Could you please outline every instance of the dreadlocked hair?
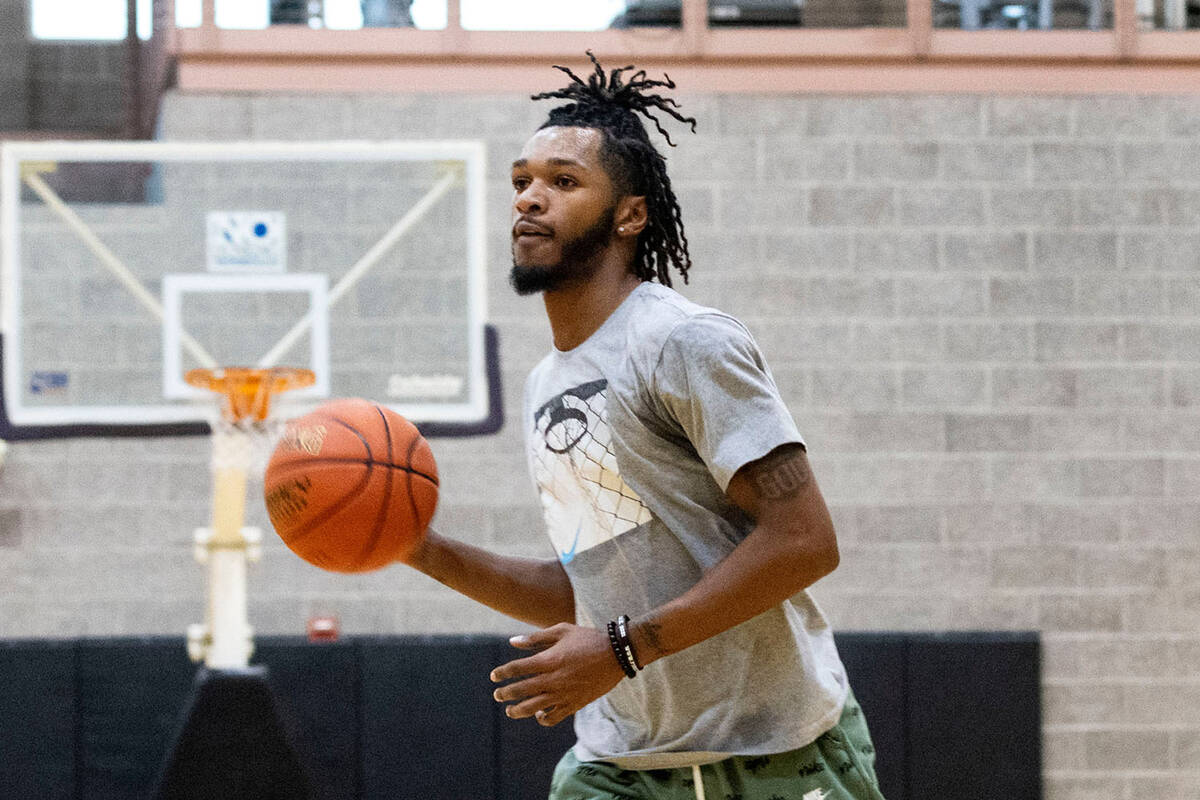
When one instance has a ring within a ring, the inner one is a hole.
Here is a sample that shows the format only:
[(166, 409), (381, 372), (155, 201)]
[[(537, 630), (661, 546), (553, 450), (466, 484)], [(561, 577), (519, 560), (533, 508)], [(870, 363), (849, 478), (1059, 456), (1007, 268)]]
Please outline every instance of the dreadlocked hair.
[(656, 109), (696, 129), (696, 120), (676, 112), (678, 105), (672, 98), (646, 92), (659, 87), (674, 89), (675, 85), (666, 74), (663, 81), (648, 79), (645, 69), (624, 76), (633, 66), (616, 68), (607, 75), (591, 51), (586, 51), (595, 69), (586, 82), (565, 66), (554, 65), (571, 78), (571, 83), (560, 89), (535, 95), (531, 99), (565, 99), (573, 102), (553, 109), (541, 128), (558, 126), (596, 128), (602, 133), (601, 161), (619, 194), (646, 197), (648, 223), (638, 238), (633, 271), (643, 281), (656, 280), (671, 287), (670, 267), (675, 266), (686, 284), (691, 261), (680, 208), (666, 171), (666, 161), (650, 140), (639, 113), (650, 120), (672, 148), (675, 144), (651, 109)]

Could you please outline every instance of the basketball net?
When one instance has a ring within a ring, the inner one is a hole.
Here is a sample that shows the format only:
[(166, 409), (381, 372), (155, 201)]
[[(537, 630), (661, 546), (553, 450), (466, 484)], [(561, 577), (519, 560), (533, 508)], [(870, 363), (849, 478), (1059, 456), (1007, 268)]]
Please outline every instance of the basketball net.
[(316, 378), (311, 370), (279, 367), (263, 369), (234, 367), (190, 370), (183, 378), (191, 385), (211, 390), (220, 396), (219, 414), (210, 416), (212, 432), (213, 515), (211, 527), (196, 530), (196, 559), (208, 567), (209, 574), (206, 622), (188, 627), (188, 653), (194, 661), (202, 661), (211, 669), (246, 668), (253, 649), (253, 633), (247, 618), (246, 563), (258, 558), (261, 530), (243, 527), (248, 478), (262, 474), (273, 447), (283, 429), (284, 419), (271, 416), (271, 399), (283, 392), (313, 384)]

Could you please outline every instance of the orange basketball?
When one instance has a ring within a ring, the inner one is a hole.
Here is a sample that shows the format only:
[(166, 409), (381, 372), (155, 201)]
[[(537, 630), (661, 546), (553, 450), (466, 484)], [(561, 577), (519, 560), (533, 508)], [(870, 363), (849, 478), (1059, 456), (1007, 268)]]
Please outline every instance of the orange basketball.
[(377, 569), (404, 557), (421, 541), (437, 505), (438, 479), (436, 463), (428, 443), (412, 423), (386, 407), (361, 399), (344, 399), (328, 402), (310, 413), (290, 421), (267, 466), (264, 481), (264, 495), (270, 521), (285, 544), (301, 558), (323, 569), (341, 572), (362, 572)]

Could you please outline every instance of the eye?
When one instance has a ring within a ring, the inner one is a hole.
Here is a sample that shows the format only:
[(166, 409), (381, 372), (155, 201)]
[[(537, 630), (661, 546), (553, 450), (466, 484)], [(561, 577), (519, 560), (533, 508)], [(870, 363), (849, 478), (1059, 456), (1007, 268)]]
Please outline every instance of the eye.
[(512, 180), (513, 188), (517, 191), (521, 191), (528, 187), (530, 182), (528, 178), (524, 176), (514, 176)]
[(570, 188), (576, 186), (577, 182), (572, 177), (565, 175), (561, 175), (556, 178), (556, 185), (561, 188)]

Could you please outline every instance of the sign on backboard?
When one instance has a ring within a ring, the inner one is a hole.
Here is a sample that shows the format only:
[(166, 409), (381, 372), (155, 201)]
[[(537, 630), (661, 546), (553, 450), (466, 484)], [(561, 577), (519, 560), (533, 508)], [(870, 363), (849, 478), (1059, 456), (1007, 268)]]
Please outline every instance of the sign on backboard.
[(500, 409), (494, 332), (486, 325), (484, 147), (478, 142), (175, 143), (155, 142), (20, 142), (0, 148), (0, 259), (3, 269), (3, 413), (0, 437), (13, 439), (82, 435), (144, 435), (204, 432), (211, 396), (182, 382), (183, 372), (200, 366), (299, 367), (315, 371), (318, 383), (289, 397), (300, 413), (327, 397), (360, 396), (389, 405), (431, 434), (484, 432), (498, 428)]
[(276, 211), (245, 212), (241, 211), (210, 211), (207, 215), (207, 267), (210, 272), (286, 272), (286, 214)]

